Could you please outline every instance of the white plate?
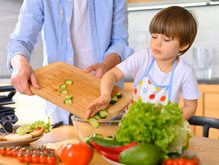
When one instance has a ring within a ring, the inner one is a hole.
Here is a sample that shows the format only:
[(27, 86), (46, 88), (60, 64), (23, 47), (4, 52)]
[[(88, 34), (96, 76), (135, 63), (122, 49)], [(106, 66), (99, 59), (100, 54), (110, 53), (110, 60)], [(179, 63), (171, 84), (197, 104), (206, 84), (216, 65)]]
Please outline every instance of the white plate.
[(35, 137), (31, 139), (24, 140), (14, 141), (1, 141), (0, 143), (0, 147), (5, 146), (13, 146), (11, 145), (16, 146), (20, 146), (28, 144), (35, 141), (39, 139), (44, 135), (42, 133), (42, 135)]
[(103, 158), (110, 163), (114, 165), (124, 165), (126, 164), (122, 164), (109, 159), (102, 155)]
[[(197, 156), (201, 162), (201, 157), (197, 154), (191, 151), (185, 150), (183, 150), (182, 154), (184, 154), (190, 156)], [(127, 164), (122, 164), (109, 159), (102, 155), (103, 158), (110, 163), (114, 165), (125, 165)]]

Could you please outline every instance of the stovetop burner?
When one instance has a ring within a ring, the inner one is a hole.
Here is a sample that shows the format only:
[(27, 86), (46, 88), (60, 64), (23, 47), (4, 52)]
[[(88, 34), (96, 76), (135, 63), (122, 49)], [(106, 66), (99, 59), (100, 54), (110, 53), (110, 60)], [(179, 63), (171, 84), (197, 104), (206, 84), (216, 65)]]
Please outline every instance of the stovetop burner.
[(12, 98), (15, 94), (16, 93), (16, 89), (12, 86), (1, 86), (0, 88), (0, 92), (8, 92), (7, 95), (0, 95), (0, 123), (2, 126), (2, 128), (0, 128), (0, 132), (5, 133), (5, 131), (12, 133), (13, 130), (10, 128), (13, 128), (12, 123), (15, 124), (18, 120), (17, 116), (15, 114), (15, 108), (13, 108), (5, 105), (12, 104), (14, 104), (15, 103)]

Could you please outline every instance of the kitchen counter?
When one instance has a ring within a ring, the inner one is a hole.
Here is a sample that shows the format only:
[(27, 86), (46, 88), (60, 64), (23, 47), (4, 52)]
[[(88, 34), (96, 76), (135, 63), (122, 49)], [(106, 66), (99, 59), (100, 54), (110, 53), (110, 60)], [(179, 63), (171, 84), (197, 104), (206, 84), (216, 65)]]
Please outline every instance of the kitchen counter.
[[(200, 155), (202, 159), (202, 165), (214, 165), (219, 164), (219, 157), (218, 159), (219, 151), (219, 144), (218, 140), (217, 140), (195, 136), (194, 137), (190, 139), (190, 146), (188, 150), (196, 153)], [(70, 126), (64, 125), (51, 130), (51, 132), (47, 134), (46, 134), (40, 139), (30, 144), (30, 146), (35, 147), (37, 147), (47, 143), (56, 142), (74, 138), (80, 140), (80, 139), (74, 127), (75, 126)], [(21, 165), (25, 163), (18, 163), (20, 162), (16, 159), (18, 158), (3, 156), (0, 155), (0, 163), (7, 165)], [(94, 151), (94, 156), (92, 160), (89, 165), (110, 165), (110, 163), (106, 162), (98, 152)], [(55, 164), (58, 165), (63, 165), (63, 163), (59, 162)], [(32, 165), (36, 165), (38, 164), (34, 164)]]

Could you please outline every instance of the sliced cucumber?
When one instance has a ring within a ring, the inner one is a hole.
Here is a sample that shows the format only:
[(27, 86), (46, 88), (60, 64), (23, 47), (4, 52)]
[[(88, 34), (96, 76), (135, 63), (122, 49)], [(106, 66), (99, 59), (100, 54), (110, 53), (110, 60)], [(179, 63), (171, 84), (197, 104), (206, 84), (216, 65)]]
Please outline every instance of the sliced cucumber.
[(65, 96), (66, 99), (72, 99), (72, 96), (68, 95), (69, 96)]
[(65, 89), (64, 89), (60, 91), (60, 94), (68, 94), (68, 91)]
[(95, 127), (93, 128), (98, 128), (99, 127), (99, 123), (97, 119), (93, 117), (89, 118), (88, 121)]
[(98, 114), (101, 119), (105, 119), (108, 114), (106, 109), (104, 110), (99, 111), (99, 113)]
[(72, 85), (72, 80), (65, 80), (65, 84), (70, 85)]
[(93, 134), (92, 137), (103, 138), (103, 135), (99, 134)]
[(70, 99), (65, 99), (64, 102), (64, 104), (72, 104), (72, 100)]
[(122, 93), (120, 92), (117, 93), (117, 98), (122, 98)]
[(66, 84), (62, 84), (58, 87), (62, 88), (60, 89), (64, 89), (68, 86)]

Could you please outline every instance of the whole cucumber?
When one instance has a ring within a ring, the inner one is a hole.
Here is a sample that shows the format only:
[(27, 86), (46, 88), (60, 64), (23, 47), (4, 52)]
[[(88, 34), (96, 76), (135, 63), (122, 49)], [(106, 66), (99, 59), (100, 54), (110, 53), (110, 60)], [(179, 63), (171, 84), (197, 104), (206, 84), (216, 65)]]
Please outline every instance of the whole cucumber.
[(124, 164), (135, 165), (157, 165), (160, 160), (161, 154), (161, 153), (160, 149), (156, 146), (152, 144), (148, 143), (141, 143), (124, 151), (120, 153), (119, 158), (119, 162)]

